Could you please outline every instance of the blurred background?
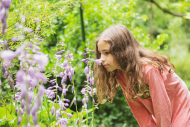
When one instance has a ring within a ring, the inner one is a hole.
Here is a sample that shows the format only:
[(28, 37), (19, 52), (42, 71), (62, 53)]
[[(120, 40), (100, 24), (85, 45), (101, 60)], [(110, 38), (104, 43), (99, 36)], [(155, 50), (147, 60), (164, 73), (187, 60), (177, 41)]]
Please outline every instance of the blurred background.
[[(149, 49), (154, 50), (162, 54), (169, 56), (176, 69), (176, 73), (181, 77), (190, 89), (190, 0), (103, 0), (105, 1), (97, 0), (66, 0), (62, 1), (56, 0), (14, 0), (11, 7), (8, 19), (8, 24), (7, 35), (10, 40), (17, 33), (11, 30), (14, 28), (10, 25), (16, 23), (20, 13), (27, 16), (28, 20), (28, 26), (36, 28), (37, 24), (36, 22), (39, 18), (41, 27), (39, 34), (43, 39), (41, 48), (45, 54), (48, 54), (50, 61), (46, 69), (47, 73), (51, 74), (52, 72), (51, 68), (54, 66), (53, 64), (56, 45), (60, 42), (65, 44), (66, 51), (73, 54), (74, 59), (73, 64), (75, 71), (75, 77), (73, 78), (78, 89), (78, 96), (77, 100), (80, 108), (82, 96), (80, 92), (81, 88), (85, 85), (84, 81), (85, 81), (84, 69), (85, 65), (80, 61), (84, 58), (83, 54), (88, 42), (90, 42), (90, 48), (94, 50), (95, 46), (94, 42), (100, 33), (111, 25), (116, 24), (122, 24), (128, 27), (140, 44)], [(120, 87), (118, 89), (118, 93), (112, 103), (108, 102), (102, 105), (100, 104), (98, 109), (95, 112), (95, 122), (98, 127), (139, 127), (129, 108)], [(14, 48), (15, 43), (9, 43), (10, 47)], [(5, 87), (1, 96), (7, 92)], [(70, 98), (73, 96), (68, 94), (67, 97)], [(72, 111), (76, 109), (71, 106)]]

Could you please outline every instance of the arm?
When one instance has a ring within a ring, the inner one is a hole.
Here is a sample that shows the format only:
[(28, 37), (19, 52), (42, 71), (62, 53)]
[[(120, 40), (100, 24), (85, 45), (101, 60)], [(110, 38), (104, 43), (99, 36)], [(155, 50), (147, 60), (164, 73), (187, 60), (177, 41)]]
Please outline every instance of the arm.
[(132, 112), (135, 117), (137, 121), (140, 126), (141, 127), (158, 127), (158, 126), (150, 113), (146, 108), (140, 101), (136, 100), (137, 101), (132, 101), (132, 102), (127, 100), (128, 104), (129, 105), (131, 110), (132, 110)]
[(171, 115), (172, 117), (171, 105), (170, 100), (167, 94), (163, 79), (162, 78), (160, 72), (156, 69), (152, 67), (145, 75), (145, 82), (147, 82), (149, 86), (149, 90), (152, 101), (154, 113), (154, 115), (156, 119), (157, 123), (159, 126), (160, 127), (171, 127)]

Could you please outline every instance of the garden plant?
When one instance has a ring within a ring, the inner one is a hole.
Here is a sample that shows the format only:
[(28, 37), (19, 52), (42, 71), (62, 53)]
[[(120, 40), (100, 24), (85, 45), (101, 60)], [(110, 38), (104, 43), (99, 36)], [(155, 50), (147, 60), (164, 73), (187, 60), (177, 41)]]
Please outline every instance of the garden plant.
[[(169, 38), (167, 33), (160, 33), (156, 35), (153, 42), (150, 42), (149, 34), (144, 32), (139, 23), (148, 21), (148, 16), (135, 13), (135, 7), (137, 4), (137, 0), (112, 0), (108, 2), (102, 2), (95, 0), (88, 2), (88, 0), (52, 0), (0, 0), (1, 3), (0, 12), (1, 27), (0, 44), (0, 127), (34, 127), (58, 127), (67, 126), (78, 127), (89, 126), (93, 127), (100, 126), (138, 126), (127, 104), (123, 95), (118, 94), (113, 105), (107, 106), (107, 102), (105, 105), (99, 105), (95, 97), (96, 89), (94, 81), (93, 66), (94, 62), (101, 64), (101, 60), (94, 60), (94, 40), (102, 30), (108, 27), (109, 25), (118, 23), (127, 25), (132, 31), (135, 36), (143, 46), (161, 52), (168, 50), (168, 45), (164, 42)], [(85, 19), (84, 24), (85, 34), (85, 40), (81, 36), (81, 20), (79, 20), (79, 8), (83, 9), (83, 15)], [(122, 104), (121, 109), (126, 109), (123, 111), (119, 111), (114, 108), (118, 103)], [(102, 110), (111, 110), (109, 114)], [(115, 12), (108, 15), (113, 9)], [(189, 13), (185, 18), (189, 19)], [(122, 118), (125, 114), (127, 118)]]

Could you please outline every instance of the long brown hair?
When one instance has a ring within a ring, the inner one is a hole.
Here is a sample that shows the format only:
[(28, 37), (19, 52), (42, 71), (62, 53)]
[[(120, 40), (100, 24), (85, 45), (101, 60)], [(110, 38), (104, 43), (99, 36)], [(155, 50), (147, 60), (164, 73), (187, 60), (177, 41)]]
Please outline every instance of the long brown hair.
[[(167, 67), (166, 66), (170, 67), (169, 73), (171, 73), (171, 67), (173, 70), (175, 69), (172, 63), (170, 63), (169, 59), (170, 58), (164, 55), (161, 55), (153, 51), (147, 49), (141, 46), (133, 36), (126, 26), (122, 25), (115, 25), (108, 28), (102, 32), (96, 40), (96, 50), (95, 48), (96, 59), (100, 59), (100, 55), (98, 51), (97, 43), (100, 41), (104, 41), (108, 42), (111, 46), (111, 51), (110, 51), (115, 59), (119, 64), (121, 68), (125, 73), (127, 78), (127, 85), (126, 87), (127, 99), (131, 100), (135, 97), (144, 93), (145, 87), (143, 70), (142, 70), (144, 65), (147, 64), (152, 64), (157, 68), (158, 68), (160, 72), (163, 72), (163, 69)], [(116, 75), (117, 70), (113, 71), (114, 72), (109, 72), (105, 69), (103, 65), (97, 65), (95, 62), (94, 67), (95, 76), (96, 92), (99, 104), (100, 103), (105, 103), (107, 100), (112, 102), (112, 101), (115, 96), (117, 92), (117, 88), (118, 84), (115, 77)], [(142, 92), (139, 95), (137, 90), (137, 89)], [(143, 62), (141, 58), (145, 58), (143, 59), (147, 62)], [(141, 84), (141, 88), (139, 84)]]

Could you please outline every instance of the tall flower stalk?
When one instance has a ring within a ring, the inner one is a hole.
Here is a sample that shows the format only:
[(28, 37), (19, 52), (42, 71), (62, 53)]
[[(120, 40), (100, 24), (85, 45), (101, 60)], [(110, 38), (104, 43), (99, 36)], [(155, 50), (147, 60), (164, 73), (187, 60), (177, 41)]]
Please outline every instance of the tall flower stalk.
[(96, 91), (96, 88), (93, 87), (94, 83), (93, 70), (91, 69), (92, 67), (92, 62), (94, 62), (94, 59), (92, 59), (91, 53), (94, 53), (94, 51), (89, 48), (89, 46), (90, 42), (87, 43), (87, 48), (85, 49), (86, 53), (84, 53), (84, 56), (87, 56), (88, 54), (88, 57), (84, 59), (80, 60), (83, 62), (85, 62), (86, 66), (84, 70), (84, 72), (86, 75), (86, 82), (85, 80), (86, 85), (85, 86), (81, 91), (84, 97), (83, 96), (82, 103), (84, 104), (83, 107), (83, 111), (84, 109), (87, 113), (87, 118), (86, 123), (88, 126), (88, 117), (87, 104), (89, 100), (89, 95), (91, 96), (92, 102), (92, 120), (91, 122), (93, 127), (94, 125), (94, 112), (95, 104), (94, 106), (95, 101), (94, 99), (94, 95)]
[[(54, 75), (56, 78), (49, 81), (53, 86), (48, 88), (45, 93), (48, 98), (53, 99), (55, 98), (51, 111), (52, 115), (55, 115), (56, 125), (55, 123), (56, 127), (59, 123), (60, 126), (66, 126), (69, 120), (73, 115), (71, 113), (67, 113), (66, 110), (69, 105), (70, 100), (65, 98), (65, 96), (68, 90), (69, 85), (66, 84), (66, 81), (68, 77), (69, 79), (71, 84), (73, 84), (72, 88), (72, 92), (73, 90), (75, 95), (74, 97), (74, 101), (76, 98), (76, 94), (74, 88), (74, 82), (72, 77), (74, 74), (74, 70), (72, 66), (71, 67), (71, 62), (68, 62), (73, 60), (73, 58), (72, 54), (69, 54), (65, 53), (65, 55), (61, 55), (64, 51), (64, 49), (61, 49), (60, 52), (59, 50), (55, 56), (56, 59), (55, 68), (53, 69)], [(61, 79), (61, 88), (57, 82), (57, 77), (60, 77)], [(58, 95), (58, 91), (62, 91), (61, 96)], [(65, 46), (60, 43), (58, 46), (64, 47)], [(65, 113), (68, 117), (65, 118), (64, 115)], [(58, 109), (57, 104), (59, 104), (59, 108)], [(77, 106), (76, 104), (76, 108), (77, 110)], [(74, 103), (76, 103), (75, 101)], [(62, 61), (64, 62), (61, 62)]]

